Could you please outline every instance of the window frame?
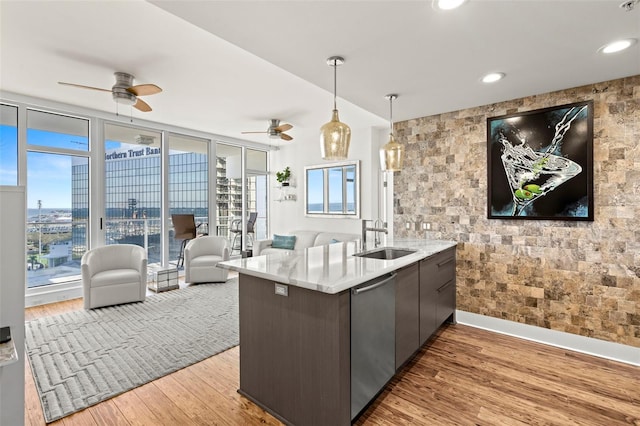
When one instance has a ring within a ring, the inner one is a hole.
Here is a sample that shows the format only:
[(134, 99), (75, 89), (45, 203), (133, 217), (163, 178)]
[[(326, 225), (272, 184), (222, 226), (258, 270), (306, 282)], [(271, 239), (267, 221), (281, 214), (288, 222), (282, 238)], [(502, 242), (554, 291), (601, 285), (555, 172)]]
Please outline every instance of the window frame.
[[(304, 183), (305, 217), (311, 217), (336, 218), (349, 218), (360, 219), (360, 160), (332, 163), (318, 165), (304, 166)], [(322, 212), (314, 211), (310, 211), (309, 205), (309, 198), (312, 194), (309, 187), (309, 176), (310, 172), (316, 172), (322, 170), (322, 193), (323, 207)], [(340, 187), (338, 188), (342, 195), (342, 213), (332, 211), (330, 207), (330, 195), (332, 191), (332, 186), (329, 177), (331, 171), (337, 169), (341, 169)], [(352, 191), (349, 188), (350, 182), (348, 170), (355, 168), (353, 187)], [(351, 201), (355, 205), (352, 212), (348, 207)], [(354, 199), (349, 198), (351, 191)]]

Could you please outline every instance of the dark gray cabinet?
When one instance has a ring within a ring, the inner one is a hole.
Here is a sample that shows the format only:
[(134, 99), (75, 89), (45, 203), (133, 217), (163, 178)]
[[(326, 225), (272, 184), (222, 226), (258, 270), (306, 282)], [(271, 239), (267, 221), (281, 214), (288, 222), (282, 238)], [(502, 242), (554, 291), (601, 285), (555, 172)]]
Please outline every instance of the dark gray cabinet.
[(437, 296), (435, 320), (436, 320), (436, 328), (440, 327), (446, 320), (453, 315), (455, 315), (456, 301), (456, 286), (455, 275), (453, 277), (437, 289)]
[(420, 344), (424, 344), (443, 322), (455, 314), (456, 296), (455, 268), (456, 264), (455, 259), (456, 255), (455, 247), (420, 261)]
[[(287, 424), (306, 425), (351, 425), (352, 381), (352, 358), (357, 363), (363, 360), (352, 347), (353, 315), (360, 316), (348, 289), (335, 295), (279, 283), (241, 273), (239, 279), (240, 385), (239, 392)], [(391, 348), (391, 364), (395, 363), (396, 370), (406, 363), (443, 322), (456, 314), (455, 247), (396, 271), (395, 288), (381, 298), (391, 304), (391, 314), (383, 320), (391, 323), (389, 333), (396, 338), (394, 342), (386, 338), (384, 345)], [(369, 313), (364, 305), (365, 314), (380, 314), (380, 308), (371, 308)], [(380, 326), (373, 325), (372, 331), (380, 330)]]
[(395, 318), (396, 322), (395, 359), (395, 366), (397, 370), (420, 348), (420, 308), (419, 287), (420, 283), (419, 278), (419, 263), (415, 263), (397, 271), (395, 303), (396, 311)]
[(241, 273), (239, 278), (240, 350), (240, 393), (250, 399), (287, 424), (304, 425), (350, 425), (350, 303), (349, 290), (336, 294), (327, 294), (290, 285), (286, 294), (277, 291), (273, 281), (247, 275)]

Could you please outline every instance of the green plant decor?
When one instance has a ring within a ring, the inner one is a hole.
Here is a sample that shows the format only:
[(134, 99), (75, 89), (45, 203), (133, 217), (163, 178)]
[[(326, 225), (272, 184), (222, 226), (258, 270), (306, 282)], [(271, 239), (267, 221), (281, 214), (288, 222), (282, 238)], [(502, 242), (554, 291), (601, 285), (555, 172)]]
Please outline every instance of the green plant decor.
[(276, 179), (280, 184), (284, 186), (288, 185), (291, 174), (290, 167), (288, 166), (282, 171), (280, 171), (276, 172)]

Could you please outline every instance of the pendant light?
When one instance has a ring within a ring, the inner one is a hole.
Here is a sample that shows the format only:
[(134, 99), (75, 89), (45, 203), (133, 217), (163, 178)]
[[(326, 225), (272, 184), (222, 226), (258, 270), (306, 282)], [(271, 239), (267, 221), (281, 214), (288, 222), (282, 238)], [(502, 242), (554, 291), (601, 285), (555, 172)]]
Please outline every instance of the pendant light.
[(404, 153), (404, 147), (395, 141), (393, 131), (393, 127), (392, 104), (393, 100), (398, 98), (396, 94), (389, 94), (384, 97), (389, 100), (390, 108), (390, 127), (389, 142), (380, 149), (380, 159), (381, 169), (384, 171), (389, 171), (393, 172), (402, 170)]
[(323, 125), (320, 130), (321, 155), (324, 160), (342, 160), (347, 159), (351, 134), (351, 130), (349, 126), (339, 121), (338, 112), (336, 105), (337, 70), (337, 66), (344, 64), (344, 58), (337, 56), (332, 56), (326, 60), (328, 65), (334, 67), (334, 103), (331, 121)]

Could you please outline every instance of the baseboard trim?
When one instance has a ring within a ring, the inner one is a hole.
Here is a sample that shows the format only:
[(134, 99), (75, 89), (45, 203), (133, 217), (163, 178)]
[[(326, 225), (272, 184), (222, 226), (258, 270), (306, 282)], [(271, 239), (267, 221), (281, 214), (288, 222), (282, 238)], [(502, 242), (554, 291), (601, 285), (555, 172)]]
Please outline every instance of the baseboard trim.
[(57, 286), (52, 286), (52, 288), (43, 287), (43, 290), (29, 289), (29, 292), (25, 296), (25, 308), (64, 301), (83, 297), (81, 282), (77, 281)]
[(458, 323), (540, 343), (603, 358), (636, 366), (640, 366), (640, 348), (573, 334), (515, 322), (478, 314), (457, 310), (456, 319)]

